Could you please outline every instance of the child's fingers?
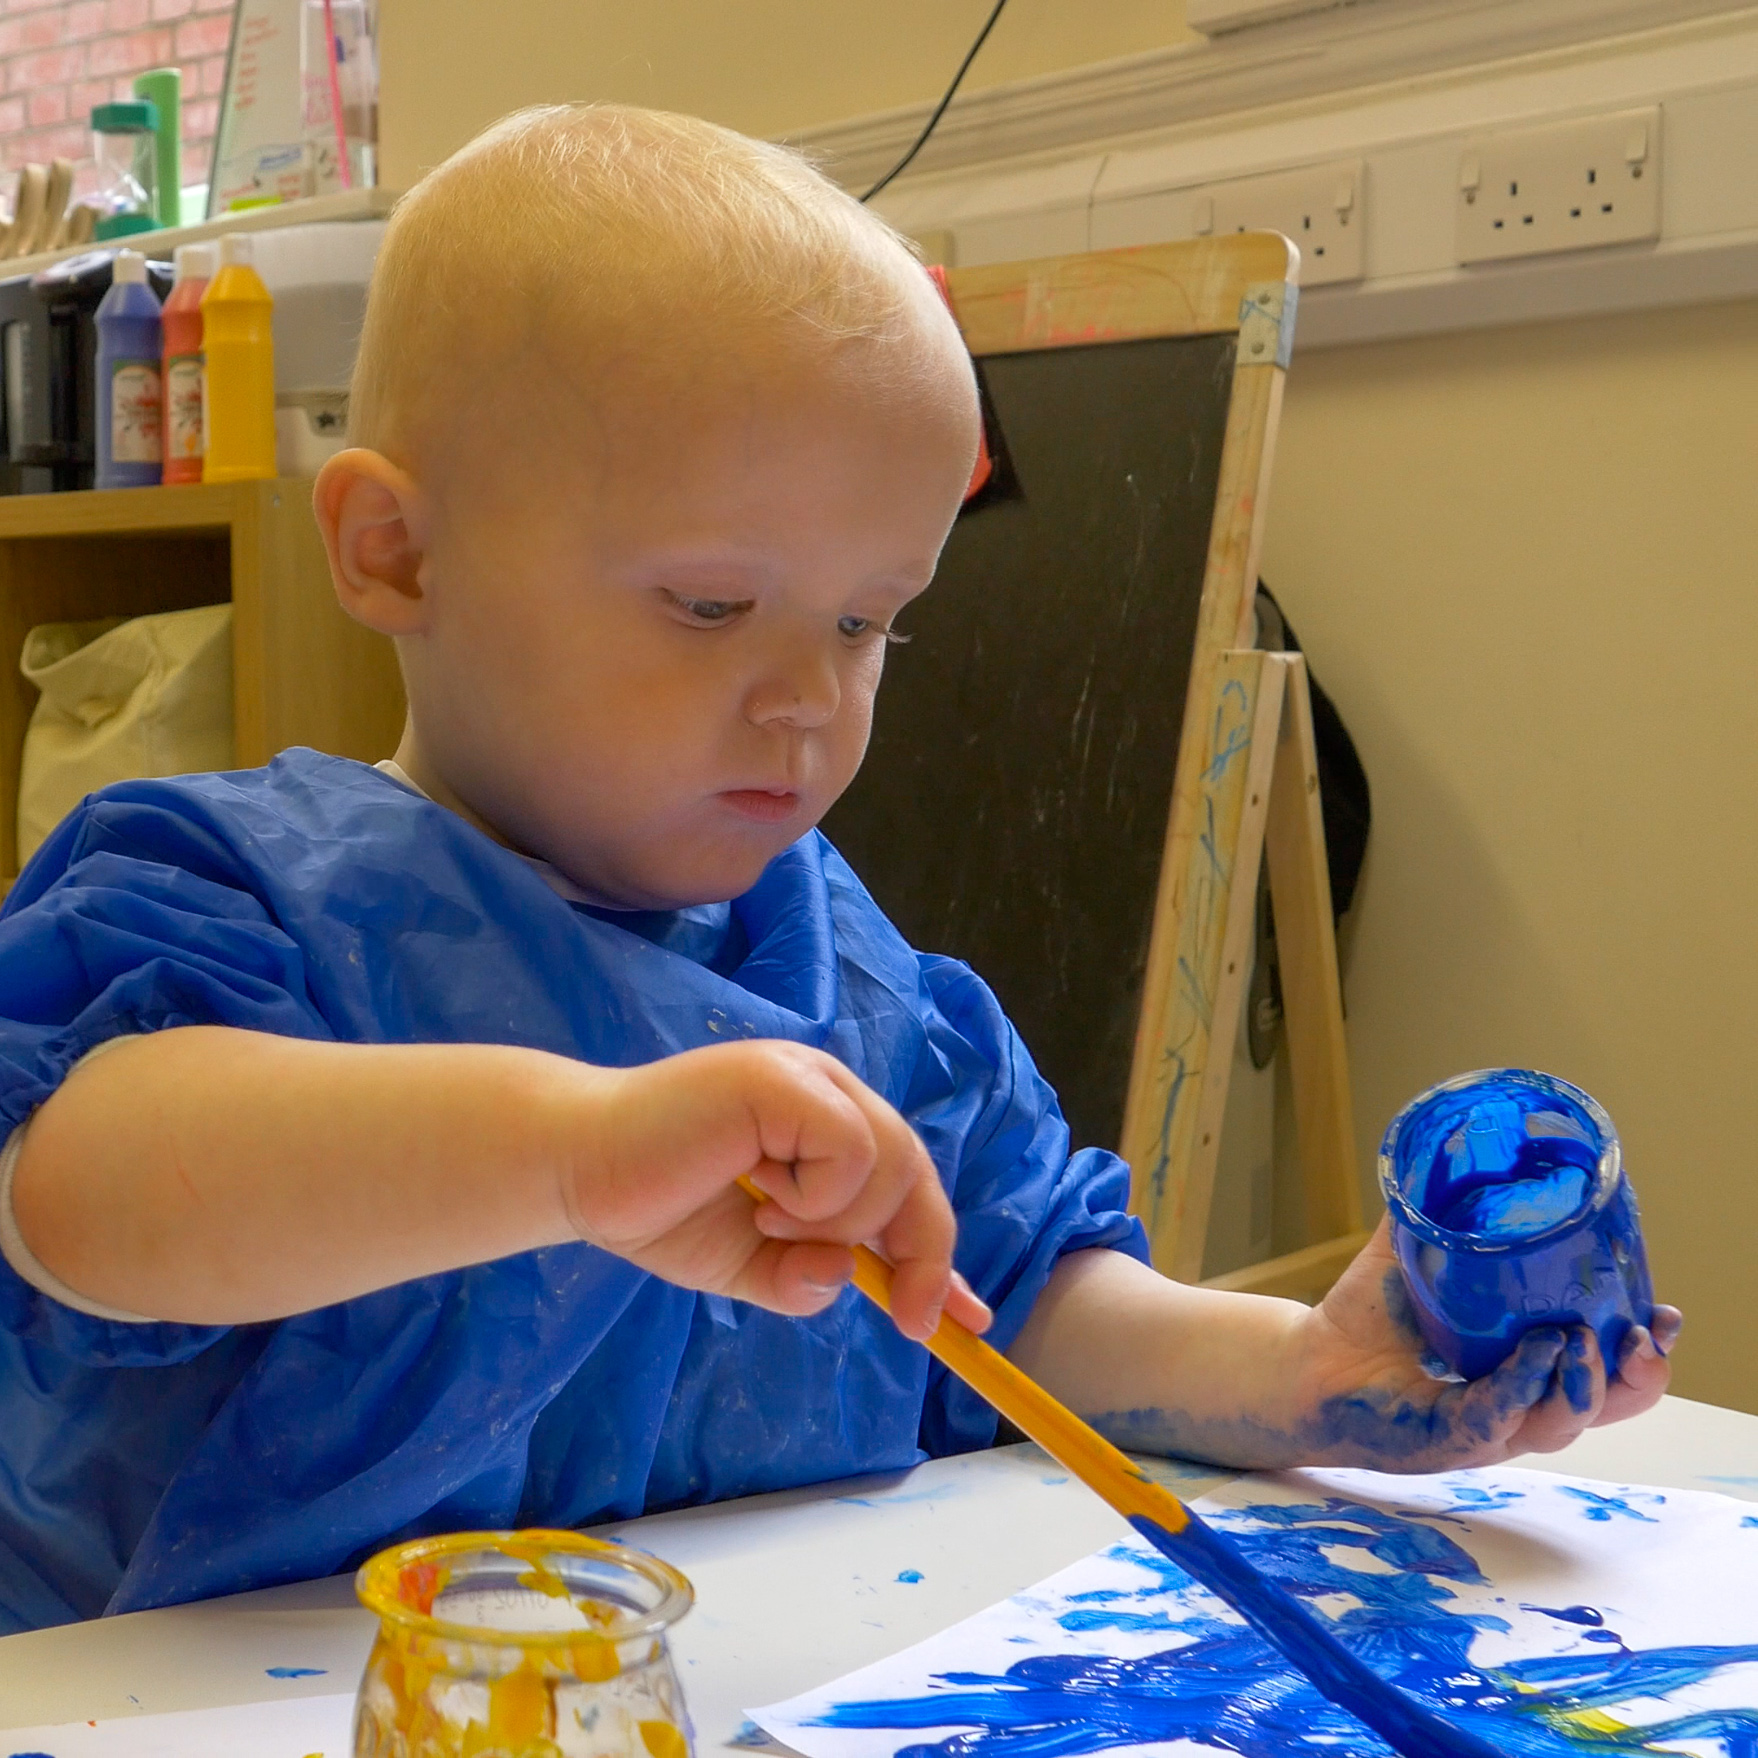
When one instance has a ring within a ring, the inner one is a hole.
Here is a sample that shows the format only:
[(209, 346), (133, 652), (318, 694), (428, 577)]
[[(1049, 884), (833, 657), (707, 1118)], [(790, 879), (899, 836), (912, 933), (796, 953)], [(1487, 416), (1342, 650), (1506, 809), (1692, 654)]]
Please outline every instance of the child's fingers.
[[(1618, 1373), (1609, 1383), (1603, 1407), (1597, 1419), (1598, 1424), (1620, 1421), (1643, 1412), (1657, 1402), (1667, 1389), (1671, 1368), (1657, 1336), (1644, 1327), (1636, 1326), (1626, 1337), (1620, 1356)], [(1672, 1314), (1671, 1339), (1677, 1341), (1678, 1317), (1675, 1309), (1656, 1309), (1654, 1332), (1660, 1331), (1662, 1311)]]
[(1568, 1445), (1599, 1418), (1606, 1396), (1606, 1373), (1595, 1335), (1585, 1326), (1570, 1327), (1546, 1395), (1532, 1407), (1513, 1438), (1512, 1452), (1553, 1453)]
[(1477, 1458), (1492, 1455), (1511, 1443), (1532, 1411), (1547, 1395), (1566, 1345), (1566, 1334), (1559, 1327), (1541, 1327), (1524, 1334), (1513, 1352), (1494, 1372), (1466, 1385), (1449, 1388), (1441, 1400), (1445, 1428), (1455, 1449), (1463, 1456)]
[(800, 1155), (791, 1166), (752, 1174), (752, 1182), (774, 1199), (774, 1208), (761, 1216), (760, 1229), (771, 1237), (788, 1239), (827, 1238), (846, 1243), (887, 1239), (900, 1211), (925, 1185), (928, 1207), (941, 1219), (946, 1263), (949, 1270), (954, 1222), (936, 1172), (918, 1136), (892, 1106), (840, 1066), (832, 1063), (822, 1072), (860, 1110), (866, 1130), (860, 1139), (872, 1144), (864, 1158), (851, 1142), (841, 1154), (827, 1133), (801, 1134)]
[(836, 1300), (853, 1273), (853, 1255), (847, 1247), (828, 1243), (766, 1240), (747, 1261), (728, 1293), (775, 1312), (794, 1317), (814, 1316)]
[(964, 1277), (955, 1270), (952, 1275), (951, 1286), (944, 1308), (945, 1313), (969, 1329), (980, 1334), (989, 1328), (993, 1320), (993, 1311), (971, 1287)]
[[(859, 1197), (885, 1155), (880, 1130), (894, 1112), (830, 1057), (795, 1046), (778, 1047), (762, 1062), (760, 1078), (751, 1084), (748, 1101), (754, 1109), (764, 1162), (749, 1171), (750, 1180), (785, 1213), (805, 1225), (790, 1237), (804, 1238), (844, 1211)], [(860, 1236), (839, 1231), (844, 1240)]]

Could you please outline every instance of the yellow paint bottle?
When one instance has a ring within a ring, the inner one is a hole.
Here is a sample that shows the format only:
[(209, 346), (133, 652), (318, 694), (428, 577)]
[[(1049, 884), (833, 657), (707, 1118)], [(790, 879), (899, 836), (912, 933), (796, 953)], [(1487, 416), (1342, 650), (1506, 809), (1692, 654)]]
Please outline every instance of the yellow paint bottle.
[(235, 233), (220, 240), (220, 264), (201, 299), (204, 362), (203, 399), (206, 448), (201, 481), (211, 483), (275, 477), (276, 462), (274, 355), (271, 323), (273, 299), (254, 267), (252, 239)]

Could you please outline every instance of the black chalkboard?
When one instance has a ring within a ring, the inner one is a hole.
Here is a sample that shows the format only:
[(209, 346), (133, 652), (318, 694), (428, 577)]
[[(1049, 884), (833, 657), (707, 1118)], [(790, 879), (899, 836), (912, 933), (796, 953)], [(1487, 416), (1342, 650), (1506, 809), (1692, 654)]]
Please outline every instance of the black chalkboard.
[(988, 357), (979, 363), (1002, 474), (955, 524), (933, 586), (898, 622), (912, 644), (890, 651), (865, 767), (823, 826), (903, 933), (917, 947), (966, 959), (992, 986), (1062, 1101), (1076, 1145), (1118, 1146), (1153, 916), (1238, 340), (1228, 333), (1068, 347)]

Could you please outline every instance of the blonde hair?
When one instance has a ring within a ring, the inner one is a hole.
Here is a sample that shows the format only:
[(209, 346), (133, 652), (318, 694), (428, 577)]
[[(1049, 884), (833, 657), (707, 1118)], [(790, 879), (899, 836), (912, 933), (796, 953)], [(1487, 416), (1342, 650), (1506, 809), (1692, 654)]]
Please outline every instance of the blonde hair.
[(494, 354), (536, 341), (554, 347), (558, 336), (601, 355), (635, 352), (657, 327), (673, 336), (760, 334), (791, 323), (832, 341), (897, 338), (919, 329), (926, 280), (905, 240), (796, 153), (694, 118), (608, 103), (533, 107), (503, 118), (419, 181), (396, 206), (376, 262), (352, 384), (349, 439), (383, 451), (408, 452), (444, 397), (454, 399), (472, 367), (486, 377)]

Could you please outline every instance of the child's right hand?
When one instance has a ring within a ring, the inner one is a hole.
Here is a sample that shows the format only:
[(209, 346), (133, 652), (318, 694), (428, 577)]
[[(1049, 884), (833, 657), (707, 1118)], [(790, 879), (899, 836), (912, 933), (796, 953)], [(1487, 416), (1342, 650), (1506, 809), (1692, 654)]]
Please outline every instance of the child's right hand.
[[(987, 1328), (990, 1312), (951, 1267), (956, 1221), (931, 1159), (903, 1117), (830, 1055), (789, 1042), (756, 1040), (700, 1048), (631, 1069), (594, 1069), (584, 1123), (577, 1112), (567, 1125), (563, 1198), (579, 1236), (681, 1286), (733, 1296), (787, 1315), (812, 1315), (830, 1304), (853, 1273), (852, 1244), (873, 1243), (895, 1266), (892, 1313), (901, 1332), (919, 1341), (931, 1332), (943, 1309), (976, 1331)], [(758, 1205), (734, 1182), (745, 1175), (772, 1200)]]

